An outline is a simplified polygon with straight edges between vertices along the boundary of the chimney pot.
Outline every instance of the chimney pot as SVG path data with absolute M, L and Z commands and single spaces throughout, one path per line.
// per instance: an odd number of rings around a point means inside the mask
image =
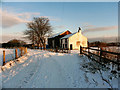
M 78 32 L 81 30 L 80 26 Z

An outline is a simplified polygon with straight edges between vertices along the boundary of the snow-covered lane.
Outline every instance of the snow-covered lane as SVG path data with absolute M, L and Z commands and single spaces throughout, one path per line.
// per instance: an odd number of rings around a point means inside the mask
M 2 74 L 3 82 L 3 88 L 77 88 L 77 87 L 81 88 L 85 88 L 92 87 L 90 88 L 99 87 L 106 88 L 111 87 L 106 83 L 103 82 L 99 74 L 94 74 L 86 72 L 80 69 L 82 67 L 80 66 L 84 61 L 85 57 L 81 58 L 78 54 L 69 54 L 55 53 L 46 51 L 36 50 L 28 50 L 28 54 L 27 55 L 20 58 L 16 62 L 13 66 L 14 67 L 11 67 L 8 65 L 7 65 L 2 69 L 4 70 Z M 115 82 L 116 86 L 114 87 L 117 87 L 117 85 Z M 9 66 L 10 68 L 8 68 Z
M 62 88 L 60 87 L 64 88 L 71 87 L 77 87 L 74 84 L 75 80 L 74 82 L 75 79 L 74 79 L 80 71 L 78 71 L 79 68 L 79 63 L 77 63 L 78 65 L 77 64 L 76 66 L 76 62 L 72 62 L 71 64 L 71 59 L 73 59 L 73 55 L 65 54 L 67 55 L 62 54 L 48 53 L 46 54 L 44 54 L 47 58 L 42 59 L 41 63 L 41 67 L 38 72 L 40 74 L 36 74 L 35 78 L 24 87 L 26 87 L 30 86 L 31 88 L 35 87 L 39 88 L 37 87 L 42 88 Z M 78 69 L 75 68 L 78 67 Z M 61 61 L 63 62 L 60 62 Z

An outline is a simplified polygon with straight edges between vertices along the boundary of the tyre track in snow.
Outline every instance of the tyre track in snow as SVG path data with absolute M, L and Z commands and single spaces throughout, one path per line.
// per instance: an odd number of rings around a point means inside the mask
M 68 84 L 65 76 L 65 72 L 64 69 L 57 61 L 58 58 L 55 57 L 59 57 L 57 55 L 55 56 L 54 57 L 49 54 L 50 57 L 54 63 L 55 66 L 53 67 L 57 67 L 59 74 L 60 75 L 56 77 L 59 78 L 63 81 L 61 83 L 64 83 L 62 87 L 65 88 L 69 87 L 68 86 L 67 84 Z M 55 83 L 59 83 L 58 81 Z M 61 87 L 60 85 L 59 87 Z M 57 73 L 57 72 L 56 71 L 56 73 Z
M 79 58 L 77 54 L 74 55 L 74 54 L 72 54 L 70 55 L 70 54 L 67 54 L 63 57 L 61 59 L 66 59 L 64 58 L 65 56 L 67 60 L 69 60 L 70 58 L 74 57 L 74 56 L 77 57 L 78 60 L 78 63 L 71 63 L 71 60 L 69 65 L 66 65 L 64 64 L 64 65 L 61 65 L 60 62 L 58 62 L 59 60 L 57 60 L 55 62 L 58 63 L 62 67 L 62 71 L 63 71 L 65 79 L 66 78 L 66 84 L 67 84 L 67 88 L 73 88 L 73 87 L 76 88 L 76 87 L 79 87 L 80 82 L 79 81 L 82 78 L 80 77 L 76 80 L 76 77 L 74 77 L 75 76 L 75 74 L 73 74 L 73 72 L 70 72 L 66 70 L 69 68 L 73 65 L 73 68 L 74 68 L 74 64 L 76 65 L 79 64 Z M 57 59 L 57 57 L 55 57 Z M 77 62 L 75 61 L 75 62 Z M 65 60 L 66 61 L 66 60 Z M 68 62 L 68 61 L 67 61 Z M 65 66 L 64 65 L 65 65 Z M 68 82 L 68 83 L 67 83 Z
M 66 80 L 64 77 L 64 72 L 60 65 L 56 62 L 56 58 L 55 60 L 54 57 L 49 54 L 49 51 L 48 53 L 49 59 L 47 58 L 42 59 L 41 62 L 42 62 L 41 66 L 36 74 L 35 76 L 34 74 L 34 79 L 31 81 L 33 82 L 31 82 L 27 85 L 26 85 L 25 89 L 26 87 L 31 85 L 31 88 L 38 87 L 44 88 L 45 87 L 50 87 L 48 88 L 53 87 L 57 87 L 55 88 L 62 87 L 67 87 Z
M 62 67 L 60 63 L 59 63 L 57 59 L 58 59 L 58 56 L 55 56 L 54 58 L 49 54 L 50 55 L 52 59 L 56 64 L 59 68 L 59 71 L 61 71 L 61 76 L 64 80 L 63 79 L 64 83 L 64 87 L 62 88 L 68 88 L 69 86 L 69 82 L 68 84 L 70 77 L 68 74 L 67 75 L 64 69 L 64 67 Z M 58 54 L 59 54 L 59 53 L 58 52 Z
M 33 88 L 35 86 L 33 84 L 35 79 L 39 74 L 40 76 L 40 70 L 39 70 L 41 67 L 43 63 L 44 58 L 42 57 L 44 57 L 44 53 L 43 52 L 41 56 L 42 56 L 40 59 L 38 55 L 39 60 L 38 61 L 39 63 L 40 64 L 36 65 L 37 69 L 34 73 L 34 75 L 30 78 L 29 82 L 28 82 L 23 86 L 21 87 L 26 88 Z M 36 59 L 35 57 L 34 59 Z

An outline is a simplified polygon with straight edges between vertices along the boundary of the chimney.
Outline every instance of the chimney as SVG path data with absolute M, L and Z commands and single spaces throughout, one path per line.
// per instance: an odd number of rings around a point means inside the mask
M 78 33 L 81 33 L 81 28 L 79 27 Z

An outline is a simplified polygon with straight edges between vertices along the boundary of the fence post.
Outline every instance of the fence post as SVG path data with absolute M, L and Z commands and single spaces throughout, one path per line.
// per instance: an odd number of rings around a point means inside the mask
M 88 46 L 88 56 L 89 54 L 89 44 Z
M 102 58 L 102 48 L 100 48 L 100 62 Z
M 82 46 L 80 46 L 80 54 L 82 54 Z
M 25 49 L 25 53 L 27 53 L 27 46 Z
M 97 54 L 100 55 L 99 51 L 98 52 L 97 50 Z M 98 45 L 98 50 L 99 50 L 99 46 Z
M 120 63 L 120 55 L 117 55 L 117 62 Z M 118 64 L 118 72 L 120 69 L 120 64 Z
M 5 65 L 5 50 L 3 50 L 3 65 Z
M 16 53 L 18 53 L 16 48 L 15 51 L 15 59 L 19 58 L 18 57 L 18 54 Z
M 90 55 L 89 50 L 90 49 L 88 45 L 88 54 L 87 54 L 90 59 Z

